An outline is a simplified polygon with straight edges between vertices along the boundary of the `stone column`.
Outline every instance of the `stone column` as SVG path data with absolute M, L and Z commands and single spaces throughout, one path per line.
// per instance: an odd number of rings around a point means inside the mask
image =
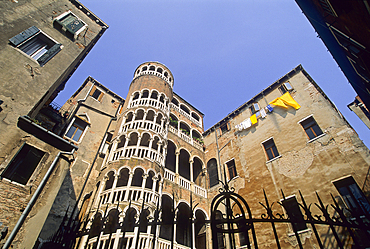
M 134 236 L 132 240 L 131 248 L 129 249 L 137 249 L 135 248 L 136 244 L 137 238 L 136 234 L 137 235 L 139 231 L 139 226 L 135 226 L 134 231 Z M 136 217 L 136 224 L 138 221 L 139 217 Z M 140 240 L 140 237 L 139 238 Z
M 175 152 L 176 157 L 176 161 L 175 172 L 175 178 L 176 176 L 175 183 L 177 183 L 178 185 L 179 181 L 179 160 L 180 152 L 178 151 Z
M 111 149 L 110 152 L 108 160 L 109 161 L 107 162 L 112 161 L 114 153 L 117 147 L 118 143 L 118 141 L 116 140 L 112 142 L 114 143 L 113 144 Z
M 127 189 L 125 195 L 124 201 L 128 201 L 129 191 L 131 190 L 129 190 L 131 186 L 132 181 L 134 173 L 133 172 L 129 172 L 129 177 L 127 185 Z
M 138 156 L 139 147 L 141 142 L 141 138 L 143 137 L 139 136 L 138 137 L 138 142 L 137 140 L 136 150 L 134 154 L 134 156 Z
M 114 190 L 116 187 L 119 176 L 119 174 L 115 174 L 114 178 L 115 176 L 115 178 L 113 182 L 113 184 L 111 190 L 111 194 L 108 202 L 110 203 L 114 203 L 113 197 L 114 193 Z
M 139 199 L 144 199 L 144 193 L 146 182 L 146 180 L 148 176 L 148 174 L 143 174 L 142 188 L 141 195 Z

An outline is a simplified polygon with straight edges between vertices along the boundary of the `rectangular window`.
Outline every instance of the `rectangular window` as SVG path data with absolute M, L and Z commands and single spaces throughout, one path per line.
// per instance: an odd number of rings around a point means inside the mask
M 293 89 L 293 88 L 290 84 L 289 82 L 287 82 L 283 83 L 278 89 L 282 92 L 280 93 L 284 94 L 289 91 L 292 91 Z
M 231 128 L 231 126 L 229 122 L 227 122 L 225 123 L 220 126 L 221 132 L 222 135 L 229 131 Z
M 305 222 L 304 224 L 304 219 L 300 208 L 297 200 L 295 196 L 290 196 L 292 197 L 287 197 L 286 199 L 282 200 L 282 204 L 292 222 L 294 232 L 302 231 L 303 230 L 307 229 L 307 226 Z
M 235 162 L 233 158 L 232 160 L 231 160 L 226 163 L 227 165 L 229 175 L 229 179 L 232 179 L 237 176 L 236 168 L 235 166 Z
M 260 109 L 259 104 L 257 103 L 253 103 L 250 107 L 251 113 L 253 114 L 259 111 Z
M 312 116 L 300 122 L 301 125 L 305 131 L 310 140 L 315 138 L 315 137 L 319 136 L 324 133 L 322 131 Z
M 365 196 L 355 181 L 352 176 L 350 176 L 343 179 L 333 182 L 334 186 L 335 186 L 349 209 L 361 215 L 366 214 L 370 214 L 370 205 Z
M 95 87 L 97 86 L 93 86 L 93 87 L 89 95 L 100 102 L 101 101 L 104 94 L 104 93 L 100 91 L 100 90 Z
M 263 143 L 264 148 L 267 156 L 268 158 L 268 160 L 270 160 L 279 156 L 279 154 L 276 146 L 273 139 L 271 138 Z
M 80 33 L 84 30 L 87 25 L 75 15 L 70 11 L 69 11 L 65 13 L 64 13 L 56 18 L 54 21 L 54 27 L 60 30 L 63 30 L 68 38 L 75 39 L 79 33 Z
M 26 184 L 41 160 L 45 153 L 42 151 L 27 144 L 24 144 L 9 164 L 2 174 L 1 177 L 8 179 L 12 181 L 17 182 L 24 185 Z
M 44 65 L 54 56 L 62 49 L 62 45 L 57 43 L 50 38 L 44 33 L 35 26 L 33 26 L 8 40 L 15 47 L 19 49 L 38 62 L 42 66 Z
M 88 124 L 81 119 L 77 117 L 76 117 L 73 123 L 70 127 L 65 136 L 72 140 L 76 142 L 79 142 L 84 131 L 87 125 Z

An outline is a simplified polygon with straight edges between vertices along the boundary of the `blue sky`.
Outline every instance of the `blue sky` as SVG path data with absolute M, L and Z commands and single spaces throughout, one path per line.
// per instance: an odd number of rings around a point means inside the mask
M 87 77 L 91 76 L 110 89 L 125 98 L 135 70 L 138 65 L 146 61 L 158 61 L 166 65 L 174 75 L 174 91 L 205 114 L 204 122 L 206 130 L 242 104 L 300 64 L 313 78 L 340 110 L 368 147 L 370 146 L 369 130 L 346 105 L 355 99 L 356 94 L 302 12 L 294 0 L 124 0 L 80 0 L 84 5 L 110 26 L 69 81 L 65 89 L 55 101 L 61 105 L 73 94 Z

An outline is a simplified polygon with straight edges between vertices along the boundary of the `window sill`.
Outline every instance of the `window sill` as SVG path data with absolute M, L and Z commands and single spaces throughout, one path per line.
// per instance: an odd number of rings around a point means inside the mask
M 326 133 L 324 133 L 320 135 L 306 142 L 309 143 L 310 143 L 326 135 Z
M 266 162 L 266 164 L 271 162 L 277 160 L 277 159 L 283 157 L 280 155 L 272 159 L 270 159 L 270 160 Z

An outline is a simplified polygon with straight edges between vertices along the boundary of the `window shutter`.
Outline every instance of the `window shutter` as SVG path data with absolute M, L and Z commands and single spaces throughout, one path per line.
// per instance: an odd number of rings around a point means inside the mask
M 9 39 L 9 41 L 12 45 L 17 46 L 23 42 L 39 32 L 41 31 L 35 26 L 33 26 L 27 29 L 15 36 Z
M 100 103 L 102 99 L 104 94 L 105 93 L 101 92 L 98 98 L 98 100 Z
M 119 113 L 120 114 L 122 114 L 123 110 L 123 106 L 121 106 Z
M 227 130 L 231 130 L 231 126 L 230 122 L 227 122 Z
M 52 47 L 44 54 L 37 60 L 41 66 L 45 65 L 48 61 L 58 53 L 61 49 L 62 44 L 56 44 Z
M 71 33 L 74 34 L 80 29 L 84 26 L 84 22 L 83 24 L 80 20 L 79 21 L 76 17 L 74 21 L 73 19 L 73 21 L 66 25 L 66 29 Z
M 96 89 L 96 86 L 94 85 L 89 94 L 91 97 L 93 95 Z

